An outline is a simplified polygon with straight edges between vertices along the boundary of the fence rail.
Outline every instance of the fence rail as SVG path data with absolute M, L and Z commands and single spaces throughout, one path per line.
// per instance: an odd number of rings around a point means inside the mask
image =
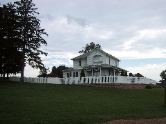
M 136 77 L 120 76 L 101 76 L 99 77 L 81 77 L 83 78 L 78 77 L 62 78 L 39 78 L 25 77 L 25 82 L 34 83 L 43 83 L 60 84 L 94 84 L 111 83 L 124 83 L 129 84 L 133 83 L 140 84 L 154 84 L 158 83 L 154 80 L 148 79 L 150 78 L 140 77 Z M 14 81 L 18 81 L 21 79 L 18 77 L 10 77 L 10 80 Z

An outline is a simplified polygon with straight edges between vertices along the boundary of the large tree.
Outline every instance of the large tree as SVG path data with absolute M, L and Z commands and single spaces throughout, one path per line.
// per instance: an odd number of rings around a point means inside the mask
M 96 43 L 92 42 L 88 44 L 86 44 L 86 45 L 83 49 L 78 52 L 81 53 L 87 53 L 96 48 L 100 48 L 102 47 L 98 44 L 94 44 Z
M 1 7 L 0 8 L 0 44 L 1 42 L 0 49 L 0 72 L 3 76 L 4 78 L 7 73 L 7 76 L 12 73 L 18 73 L 20 70 L 20 66 L 21 54 L 18 50 L 19 46 L 19 41 L 20 41 L 18 29 L 19 25 L 17 22 L 16 9 L 15 11 L 14 5 L 10 3 L 11 4 L 4 5 Z
M 164 101 L 165 107 L 166 105 L 166 70 L 163 70 L 160 75 L 160 77 L 163 79 L 161 80 L 163 87 L 164 85 L 165 90 L 165 94 Z
M 21 67 L 21 80 L 23 83 L 24 79 L 24 69 L 26 64 L 28 64 L 35 68 L 43 68 L 44 66 L 44 64 L 42 62 L 40 55 L 47 55 L 47 53 L 42 51 L 41 48 L 40 50 L 41 45 L 46 45 L 47 43 L 43 37 L 42 36 L 47 34 L 40 26 L 40 21 L 37 17 L 38 14 L 40 14 L 36 11 L 37 9 L 32 1 L 33 0 L 22 0 L 14 2 L 14 4 L 16 8 L 18 18 L 18 22 L 20 27 L 19 29 L 21 42 L 20 43 L 21 45 L 19 50 L 22 54 Z
M 53 66 L 52 69 L 51 73 L 46 76 L 50 77 L 56 77 L 63 78 L 63 70 L 67 69 L 69 68 L 64 65 L 61 65 L 56 68 L 56 66 Z

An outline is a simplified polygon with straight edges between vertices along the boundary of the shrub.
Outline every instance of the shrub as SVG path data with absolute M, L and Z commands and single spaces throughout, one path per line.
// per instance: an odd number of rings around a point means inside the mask
M 147 85 L 146 84 L 145 89 L 152 89 L 152 86 L 151 85 Z

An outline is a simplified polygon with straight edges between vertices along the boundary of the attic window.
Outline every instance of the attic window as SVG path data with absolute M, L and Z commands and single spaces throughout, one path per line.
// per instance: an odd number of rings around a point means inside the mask
M 102 56 L 100 55 L 95 55 L 93 58 L 93 62 L 97 64 L 101 64 L 103 61 L 102 60 Z
M 81 60 L 79 60 L 79 66 L 81 66 Z

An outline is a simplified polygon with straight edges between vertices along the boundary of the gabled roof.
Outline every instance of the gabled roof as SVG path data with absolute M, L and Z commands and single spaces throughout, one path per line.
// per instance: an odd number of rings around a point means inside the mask
M 117 60 L 120 61 L 119 59 L 115 57 L 110 54 L 109 54 L 102 50 L 98 48 L 97 48 L 95 49 L 94 49 L 87 53 L 85 53 L 76 57 L 71 59 L 72 60 L 76 60 L 85 58 L 91 53 L 96 50 L 97 50 L 109 57 Z

